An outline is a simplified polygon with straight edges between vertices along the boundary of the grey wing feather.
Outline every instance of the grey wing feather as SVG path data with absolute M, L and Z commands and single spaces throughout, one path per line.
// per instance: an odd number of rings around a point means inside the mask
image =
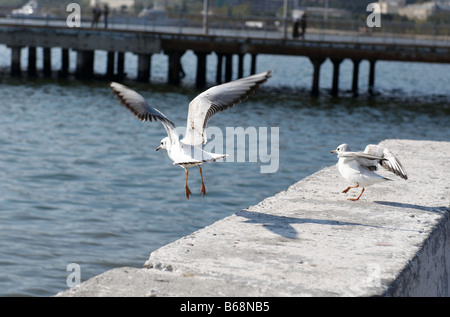
M 379 160 L 382 158 L 379 156 L 373 155 L 362 152 L 352 152 L 348 151 L 348 152 L 339 153 L 338 158 L 345 157 L 343 158 L 348 158 L 360 160 L 367 160 L 371 161 L 375 160 Z
M 382 158 L 378 156 L 369 154 L 362 152 L 353 152 L 347 151 L 349 152 L 344 152 L 338 155 L 338 159 L 339 158 L 343 157 L 344 158 L 356 160 L 359 164 L 368 169 L 371 171 L 376 171 L 377 169 L 377 165 L 380 160 L 382 160 Z
M 123 106 L 130 110 L 136 117 L 142 121 L 150 121 L 160 119 L 161 121 L 165 121 L 173 125 L 174 125 L 167 117 L 158 110 L 148 105 L 144 98 L 138 93 L 131 89 L 123 85 L 118 83 L 113 82 L 109 84 L 112 89 L 112 92 L 117 96 Z
M 111 90 L 117 97 L 120 101 L 120 103 L 132 112 L 136 117 L 142 121 L 154 121 L 160 120 L 166 130 L 169 137 L 171 138 L 175 135 L 174 131 L 175 127 L 172 121 L 170 120 L 162 113 L 157 109 L 150 106 L 140 94 L 129 88 L 121 84 L 114 82 L 110 83 Z
M 398 159 L 387 149 L 381 146 L 370 144 L 366 146 L 365 153 L 372 155 L 380 156 L 383 159 L 379 162 L 382 167 L 389 171 L 406 180 L 408 179 L 408 177 L 405 169 Z
M 389 151 L 385 150 L 384 156 L 385 160 L 382 161 L 381 164 L 384 168 L 392 172 L 398 176 L 406 180 L 408 179 L 408 177 L 405 169 L 398 159 Z
M 272 70 L 240 79 L 213 87 L 200 94 L 190 102 L 185 136 L 182 142 L 193 145 L 197 145 L 206 143 L 206 135 L 205 130 L 208 120 L 215 114 L 230 108 L 247 98 L 257 90 L 261 84 L 267 81 L 271 76 Z

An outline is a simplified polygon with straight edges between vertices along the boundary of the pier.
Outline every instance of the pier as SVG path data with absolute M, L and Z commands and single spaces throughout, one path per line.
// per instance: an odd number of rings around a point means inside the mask
M 251 55 L 250 75 L 257 72 L 257 55 L 264 54 L 287 55 L 309 57 L 313 70 L 313 77 L 311 85 L 311 93 L 316 96 L 319 92 L 320 72 L 323 61 L 330 59 L 333 65 L 333 78 L 330 91 L 332 95 L 338 95 L 340 63 L 349 58 L 353 63 L 353 77 L 351 91 L 357 96 L 359 87 L 358 78 L 360 61 L 366 60 L 370 63 L 368 83 L 369 93 L 374 89 L 376 74 L 375 70 L 377 61 L 423 62 L 434 63 L 450 63 L 450 50 L 449 29 L 441 30 L 443 35 L 404 35 L 397 33 L 381 33 L 362 31 L 360 27 L 352 31 L 346 31 L 331 29 L 316 29 L 312 26 L 305 37 L 301 39 L 295 39 L 289 36 L 279 28 L 271 28 L 262 30 L 249 28 L 209 28 L 207 33 L 201 27 L 175 26 L 131 25 L 111 22 L 108 29 L 89 27 L 86 23 L 80 28 L 68 28 L 63 21 L 41 21 L 9 19 L 0 19 L 0 44 L 6 45 L 11 49 L 10 76 L 22 76 L 25 68 L 27 76 L 37 76 L 36 48 L 43 48 L 42 75 L 49 78 L 52 73 L 50 48 L 61 48 L 62 67 L 58 71 L 61 76 L 67 76 L 69 65 L 69 49 L 77 52 L 75 77 L 79 79 L 93 78 L 94 52 L 99 49 L 107 52 L 106 78 L 124 77 L 124 54 L 130 52 L 138 56 L 138 65 L 134 77 L 139 81 L 146 82 L 151 80 L 151 60 L 153 54 L 166 54 L 168 59 L 167 82 L 171 84 L 179 84 L 181 80 L 180 74 L 182 69 L 181 58 L 186 51 L 191 50 L 197 55 L 196 84 L 199 88 L 206 86 L 206 59 L 211 56 L 217 57 L 216 83 L 225 82 L 248 75 L 243 73 L 245 54 Z M 232 66 L 233 56 L 238 56 L 238 72 L 234 75 Z M 27 65 L 21 65 L 21 57 L 25 50 L 28 54 Z

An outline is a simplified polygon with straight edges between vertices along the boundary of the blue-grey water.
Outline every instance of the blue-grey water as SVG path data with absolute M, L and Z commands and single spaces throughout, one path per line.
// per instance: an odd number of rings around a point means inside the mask
M 320 98 L 311 98 L 308 93 L 312 76 L 312 68 L 308 59 L 300 57 L 258 56 L 258 71 L 273 69 L 274 75 L 258 93 L 236 107 L 213 117 L 209 125 L 220 127 L 279 127 L 279 168 L 276 173 L 260 174 L 261 162 L 228 162 L 203 165 L 207 196 L 201 198 L 198 168 L 191 169 L 189 184 L 194 195 L 187 201 L 184 191 L 185 172 L 180 168 L 173 166 L 165 151 L 154 152 L 165 132 L 160 123 L 141 123 L 116 101 L 104 81 L 81 82 L 73 80 L 11 78 L 7 75 L 10 57 L 9 49 L 0 45 L 0 220 L 0 296 L 50 296 L 67 288 L 67 265 L 74 262 L 80 265 L 82 282 L 113 267 L 128 266 L 141 267 L 152 251 L 164 245 L 274 194 L 323 167 L 335 164 L 337 159 L 329 152 L 342 142 L 348 142 L 355 149 L 390 138 L 450 141 L 450 65 L 378 62 L 376 67 L 376 87 L 378 95 L 371 97 L 367 95 L 368 62 L 362 62 L 360 69 L 360 96 L 354 99 L 348 91 L 351 85 L 352 63 L 345 60 L 341 66 L 341 98 L 331 98 L 327 92 L 331 85 L 331 63 L 326 62 L 322 68 L 320 85 L 322 89 Z M 132 81 L 136 73 L 136 56 L 126 53 L 127 84 L 140 92 L 178 125 L 185 125 L 188 102 L 200 92 L 194 89 L 196 57 L 188 51 L 182 60 L 187 75 L 180 87 L 166 86 L 167 55 L 153 55 L 151 84 L 139 84 Z M 216 58 L 212 54 L 208 59 L 208 85 L 214 84 Z M 99 52 L 96 56 L 95 71 L 103 74 L 106 68 L 105 53 Z M 53 50 L 53 68 L 57 70 L 60 66 L 57 50 Z M 26 51 L 22 51 L 23 65 L 26 65 Z M 75 69 L 72 52 L 71 70 Z

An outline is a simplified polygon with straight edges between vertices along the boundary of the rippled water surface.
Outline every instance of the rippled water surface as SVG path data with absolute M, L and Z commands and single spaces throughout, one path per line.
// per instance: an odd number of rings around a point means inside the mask
M 343 62 L 341 69 L 342 98 L 332 98 L 326 93 L 331 84 L 331 63 L 324 63 L 321 80 L 322 93 L 319 98 L 311 98 L 307 92 L 311 82 L 312 68 L 307 58 L 258 56 L 258 70 L 274 69 L 274 77 L 244 103 L 212 118 L 210 125 L 224 129 L 230 127 L 279 127 L 279 168 L 276 173 L 260 174 L 261 162 L 251 163 L 226 162 L 202 165 L 208 196 L 202 198 L 199 192 L 201 184 L 197 167 L 190 170 L 189 186 L 194 194 L 189 201 L 185 199 L 184 187 L 185 173 L 180 167 L 174 166 L 164 151 L 154 152 L 165 132 L 160 123 L 141 123 L 116 102 L 104 81 L 81 82 L 72 80 L 12 79 L 5 74 L 9 59 L 9 50 L 0 46 L 0 65 L 3 69 L 0 88 L 0 295 L 49 296 L 66 289 L 67 265 L 74 262 L 80 265 L 82 281 L 115 267 L 124 266 L 142 267 L 151 251 L 278 192 L 315 171 L 336 163 L 336 157 L 329 152 L 344 141 L 359 149 L 387 138 L 423 139 L 450 141 L 449 121 L 450 117 L 450 66 L 443 65 L 378 62 L 376 85 L 379 94 L 373 98 L 366 95 L 368 64 L 361 63 L 360 96 L 354 99 L 345 89 L 351 85 L 351 62 Z M 187 53 L 182 60 L 187 76 L 180 87 L 165 86 L 167 56 L 153 55 L 152 84 L 138 84 L 129 79 L 127 84 L 138 90 L 178 125 L 185 125 L 188 102 L 200 92 L 194 88 L 195 55 Z M 127 54 L 127 72 L 132 79 L 135 75 L 136 58 Z M 213 84 L 215 58 L 213 54 L 208 60 L 208 81 Z M 105 72 L 104 54 L 97 53 L 96 72 Z M 58 58 L 53 58 L 54 66 L 58 70 Z

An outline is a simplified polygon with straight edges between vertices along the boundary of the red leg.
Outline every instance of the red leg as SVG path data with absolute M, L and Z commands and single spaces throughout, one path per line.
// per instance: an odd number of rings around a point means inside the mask
M 185 170 L 186 174 L 185 189 L 186 194 L 186 198 L 189 199 L 189 195 L 192 194 L 187 184 L 188 177 L 188 173 L 189 174 L 187 169 L 183 167 Z
M 205 186 L 203 181 L 202 170 L 201 166 L 199 165 L 198 164 L 200 171 L 201 178 L 202 184 L 201 192 L 204 198 L 205 194 L 206 196 L 206 191 Z
M 344 190 L 343 189 L 342 193 L 346 193 L 352 188 L 358 188 L 359 187 L 359 183 L 355 183 L 358 185 L 351 187 L 353 186 L 350 186 Z
M 364 193 L 365 189 L 364 186 L 360 194 L 357 198 L 350 198 L 349 200 L 355 201 L 359 200 L 363 193 Z

